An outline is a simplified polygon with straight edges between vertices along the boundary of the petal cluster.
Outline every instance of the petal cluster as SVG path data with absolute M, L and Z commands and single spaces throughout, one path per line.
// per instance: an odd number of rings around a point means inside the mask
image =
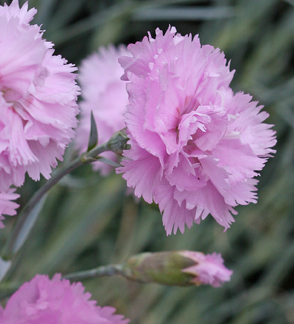
M 13 0 L 10 6 L 0 6 L 0 140 L 0 191 L 7 191 L 11 185 L 22 186 L 26 171 L 32 179 L 39 180 L 41 174 L 48 179 L 51 172 L 51 167 L 57 166 L 57 159 L 61 161 L 66 147 L 74 136 L 73 129 L 77 124 L 78 107 L 76 101 L 79 89 L 75 81 L 75 67 L 59 56 L 53 55 L 53 44 L 44 40 L 39 26 L 29 24 L 37 10 L 33 9 L 29 10 L 26 2 L 21 9 L 17 0 Z
M 126 106 L 128 102 L 128 95 L 126 91 L 126 84 L 120 78 L 123 72 L 123 70 L 117 61 L 120 56 L 129 55 L 128 51 L 124 45 L 120 45 L 117 49 L 112 44 L 106 48 L 102 47 L 96 52 L 84 60 L 83 60 L 79 71 L 79 75 L 78 79 L 81 85 L 83 101 L 81 103 L 81 117 L 79 125 L 77 129 L 76 144 L 81 153 L 87 150 L 90 131 L 90 116 L 92 111 L 97 125 L 99 140 L 98 144 L 101 144 L 109 140 L 114 133 L 125 127 L 123 120 L 123 115 L 126 111 Z M 93 163 L 92 166 L 95 171 L 99 170 L 104 175 L 108 174 L 112 168 L 105 164 L 101 163 Z M 112 152 L 106 152 L 101 155 L 116 162 L 116 155 Z
M 194 261 L 195 265 L 186 268 L 181 271 L 185 272 L 196 277 L 191 281 L 197 285 L 204 284 L 208 284 L 214 287 L 219 287 L 225 282 L 230 280 L 233 271 L 228 269 L 223 265 L 224 261 L 221 255 L 216 253 L 206 255 L 200 252 L 182 251 L 180 254 Z
M 56 274 L 51 281 L 46 275 L 37 275 L 31 281 L 24 284 L 14 293 L 8 301 L 4 310 L 0 308 L 0 322 L 3 324 L 70 324 L 127 324 L 129 320 L 123 319 L 123 315 L 114 315 L 115 309 L 111 307 L 103 307 L 97 306 L 95 301 L 90 301 L 91 293 L 84 293 L 84 287 L 80 282 L 71 284 L 68 280 L 61 279 L 61 275 Z
M 129 96 L 129 103 L 126 115 L 126 121 L 131 147 L 129 151 L 124 152 L 125 159 L 118 170 L 127 181 L 128 187 L 134 187 L 136 195 L 145 199 L 148 203 L 155 202 L 163 213 L 163 221 L 167 234 L 176 233 L 178 228 L 183 233 L 186 226 L 191 227 L 194 222 L 198 224 L 210 213 L 226 230 L 234 220 L 232 215 L 236 214 L 234 207 L 240 204 L 256 203 L 257 197 L 255 185 L 259 182 L 255 179 L 270 155 L 276 151 L 270 148 L 276 144 L 275 133 L 269 125 L 262 122 L 269 116 L 265 111 L 261 112 L 262 107 L 251 101 L 251 96 L 240 92 L 235 94 L 229 86 L 234 74 L 229 68 L 223 53 L 209 45 L 201 46 L 198 36 L 176 34 L 176 29 L 172 26 L 165 34 L 158 28 L 154 39 L 150 34 L 140 42 L 129 45 L 128 49 L 132 55 L 120 58 L 119 62 L 125 71 L 122 79 L 128 81 L 127 88 Z

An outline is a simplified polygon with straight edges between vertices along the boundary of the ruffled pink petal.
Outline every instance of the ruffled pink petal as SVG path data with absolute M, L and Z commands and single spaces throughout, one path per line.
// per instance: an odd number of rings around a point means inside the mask
M 133 149 L 130 151 L 125 153 L 125 155 L 128 159 L 124 160 L 122 163 L 122 167 L 116 169 L 116 172 L 119 173 L 124 172 L 123 177 L 127 182 L 127 186 L 135 188 L 134 192 L 137 197 L 143 197 L 148 203 L 152 203 L 154 190 L 159 186 L 161 176 L 159 160 L 155 157 L 146 151 L 137 146 L 135 141 L 131 144 Z
M 127 106 L 126 123 L 132 149 L 123 153 L 126 158 L 119 171 L 127 181 L 128 186 L 134 187 L 136 195 L 141 196 L 148 202 L 155 201 L 163 215 L 163 221 L 167 234 L 176 233 L 177 229 L 183 232 L 186 224 L 190 228 L 194 222 L 198 224 L 210 214 L 226 229 L 234 222 L 235 206 L 257 202 L 256 177 L 263 168 L 268 157 L 275 152 L 272 148 L 276 142 L 275 133 L 269 125 L 263 123 L 268 116 L 256 102 L 251 102 L 251 96 L 240 93 L 234 94 L 229 86 L 235 72 L 230 70 L 223 53 L 209 45 L 201 45 L 198 36 L 184 35 L 177 34 L 174 27 L 169 27 L 165 34 L 157 28 L 155 39 L 150 34 L 141 41 L 127 46 L 132 56 L 118 59 L 125 71 L 122 79 L 128 81 L 127 90 L 129 94 L 129 105 Z
M 1 55 L 0 66 L 0 104 L 1 110 L 0 139 L 0 190 L 7 190 L 11 185 L 22 186 L 26 171 L 35 180 L 39 180 L 41 174 L 48 179 L 51 173 L 51 168 L 57 166 L 57 160 L 61 160 L 65 149 L 75 135 L 73 129 L 77 124 L 76 116 L 79 110 L 76 102 L 79 92 L 79 88 L 75 82 L 75 67 L 59 56 L 54 56 L 53 45 L 42 38 L 43 33 L 38 26 L 29 24 L 36 12 L 35 8 L 28 11 L 28 2 L 20 9 L 18 0 L 13 0 L 10 6 L 0 6 L 0 51 Z
M 214 253 L 205 255 L 200 252 L 184 251 L 179 253 L 180 254 L 194 261 L 197 264 L 182 270 L 185 272 L 190 274 L 195 275 L 195 279 L 191 280 L 198 284 L 209 284 L 215 287 L 219 287 L 225 282 L 230 280 L 233 271 L 228 269 L 223 265 L 224 261 L 220 254 Z
M 5 226 L 4 225 L 2 221 L 5 218 L 1 215 L 7 215 L 12 216 L 16 215 L 16 213 L 15 208 L 16 210 L 19 206 L 18 204 L 12 201 L 13 200 L 17 199 L 19 196 L 19 194 L 14 193 L 15 191 L 15 189 L 10 189 L 6 192 L 0 192 L 0 228 L 2 228 Z

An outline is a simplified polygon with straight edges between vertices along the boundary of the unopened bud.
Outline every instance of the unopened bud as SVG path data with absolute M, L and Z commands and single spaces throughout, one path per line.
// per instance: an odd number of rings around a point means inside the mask
M 123 151 L 127 149 L 129 149 L 129 147 L 127 144 L 127 142 L 129 139 L 127 135 L 124 131 L 118 131 L 112 135 L 107 144 L 111 151 L 117 154 L 122 154 Z
M 176 251 L 174 252 L 146 253 L 138 254 L 128 259 L 123 266 L 121 274 L 122 274 L 129 279 L 145 283 L 150 283 L 152 282 L 167 285 L 180 286 L 184 286 L 205 284 L 209 284 L 215 287 L 219 287 L 224 281 L 229 281 L 232 274 L 232 271 L 226 268 L 223 264 L 223 260 L 220 254 L 205 255 L 201 252 L 183 251 Z

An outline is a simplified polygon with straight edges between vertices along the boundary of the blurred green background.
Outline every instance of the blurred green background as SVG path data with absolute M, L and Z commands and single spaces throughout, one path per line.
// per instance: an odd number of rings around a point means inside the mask
M 268 162 L 260 177 L 258 204 L 237 208 L 239 214 L 235 217 L 236 221 L 227 232 L 210 217 L 181 234 L 166 236 L 157 206 L 136 201 L 130 196 L 126 196 L 126 185 L 120 175 L 113 174 L 103 179 L 88 166 L 84 166 L 63 180 L 51 190 L 39 219 L 23 248 L 13 260 L 13 266 L 7 279 L 13 285 L 29 280 L 37 273 L 67 273 L 87 269 L 105 264 L 122 262 L 129 256 L 144 251 L 194 250 L 209 253 L 216 251 L 222 253 L 227 267 L 234 270 L 232 280 L 221 288 L 215 289 L 209 286 L 187 288 L 167 287 L 153 284 L 144 285 L 128 281 L 121 277 L 84 280 L 84 284 L 101 306 L 108 305 L 116 307 L 118 312 L 131 319 L 131 324 L 166 324 L 197 323 L 201 324 L 248 323 L 294 323 L 294 164 L 294 0 L 269 0 L 179 1 L 173 0 L 29 0 L 29 6 L 39 9 L 34 22 L 42 25 L 46 39 L 55 43 L 56 52 L 76 65 L 100 45 L 127 43 L 141 40 L 149 30 L 153 35 L 156 27 L 166 30 L 169 24 L 174 25 L 181 34 L 199 34 L 202 44 L 208 43 L 220 48 L 231 62 L 231 68 L 237 70 L 232 85 L 234 91 L 248 92 L 270 112 L 268 123 L 275 124 L 278 140 L 276 156 Z M 27 178 L 25 185 L 19 189 L 21 196 L 20 203 L 24 204 L 44 181 L 36 183 Z M 0 244 L 3 245 L 16 217 L 7 217 L 5 229 L 0 231 Z M 70 148 L 65 157 L 65 162 L 72 157 L 73 152 Z

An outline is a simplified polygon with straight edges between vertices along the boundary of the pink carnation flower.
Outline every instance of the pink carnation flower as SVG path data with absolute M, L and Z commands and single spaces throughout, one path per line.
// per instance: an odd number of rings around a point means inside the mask
M 125 324 L 129 322 L 125 319 L 120 315 L 114 315 L 115 309 L 111 307 L 104 307 L 96 306 L 96 301 L 90 301 L 91 293 L 84 293 L 84 288 L 81 282 L 70 284 L 69 280 L 61 279 L 61 274 L 56 274 L 51 281 L 46 275 L 37 275 L 29 282 L 23 284 L 11 297 L 8 301 L 4 310 L 0 308 L 0 323 L 3 324 L 92 324 Z
M 184 272 L 192 275 L 196 277 L 191 281 L 198 285 L 203 284 L 209 284 L 215 287 L 219 287 L 225 282 L 230 280 L 233 271 L 228 269 L 223 265 L 224 261 L 221 255 L 216 253 L 206 255 L 200 252 L 184 251 L 178 253 L 196 262 L 196 264 L 182 270 Z
M 123 70 L 117 61 L 119 57 L 125 55 L 129 55 L 129 53 L 124 45 L 122 45 L 117 49 L 113 46 L 105 47 L 100 48 L 98 52 L 93 54 L 84 60 L 81 65 L 79 79 L 81 84 L 83 99 L 81 103 L 81 119 L 77 130 L 76 143 L 81 153 L 87 150 L 90 131 L 90 116 L 92 110 L 97 125 L 99 141 L 98 144 L 101 144 L 109 140 L 113 133 L 125 127 L 123 119 L 123 114 L 126 110 L 126 106 L 128 102 L 128 95 L 126 89 L 126 84 L 120 78 L 123 72 Z M 103 175 L 108 174 L 113 168 L 103 163 L 92 163 L 94 171 L 100 170 Z M 112 152 L 106 152 L 101 155 L 113 161 L 117 161 L 116 155 Z
M 198 36 L 184 35 L 176 34 L 176 30 L 173 26 L 164 34 L 160 29 L 156 29 L 156 38 L 146 37 L 142 41 L 127 46 L 133 57 L 122 57 L 119 61 L 125 71 L 122 79 L 130 81 L 127 85 L 130 103 L 126 115 L 126 123 L 132 149 L 123 153 L 127 159 L 122 162 L 123 167 L 117 169 L 127 181 L 128 187 L 135 187 L 135 193 L 138 197 L 142 196 L 148 203 L 156 202 L 163 213 L 163 221 L 167 234 L 176 233 L 178 228 L 183 233 L 186 225 L 190 228 L 194 222 L 198 224 L 210 213 L 220 225 L 227 229 L 234 220 L 231 214 L 237 214 L 233 207 L 257 202 L 256 185 L 258 181 L 254 178 L 263 167 L 271 153 L 275 152 L 271 148 L 276 142 L 272 125 L 262 123 L 269 115 L 265 112 L 260 112 L 262 107 L 251 101 L 251 96 L 241 92 L 234 94 L 229 85 L 235 73 L 230 71 L 223 53 L 209 45 L 201 46 Z
M 4 226 L 3 222 L 1 221 L 5 218 L 1 215 L 8 215 L 12 216 L 17 214 L 16 213 L 15 209 L 19 207 L 20 206 L 16 203 L 11 201 L 17 199 L 19 196 L 19 194 L 14 193 L 15 189 L 10 189 L 6 192 L 0 192 L 0 228 L 3 228 Z
M 0 6 L 0 138 L 0 189 L 7 190 L 11 184 L 22 186 L 26 171 L 33 180 L 40 180 L 40 174 L 49 179 L 52 167 L 57 166 L 57 159 L 62 160 L 62 156 L 66 147 L 74 135 L 73 129 L 77 124 L 76 116 L 78 112 L 76 101 L 79 89 L 75 82 L 75 76 L 72 72 L 77 69 L 59 56 L 53 56 L 52 44 L 42 38 L 42 32 L 39 26 L 29 24 L 37 10 L 35 9 L 28 10 L 28 3 L 25 3 L 21 9 L 17 0 L 13 0 L 10 6 Z

